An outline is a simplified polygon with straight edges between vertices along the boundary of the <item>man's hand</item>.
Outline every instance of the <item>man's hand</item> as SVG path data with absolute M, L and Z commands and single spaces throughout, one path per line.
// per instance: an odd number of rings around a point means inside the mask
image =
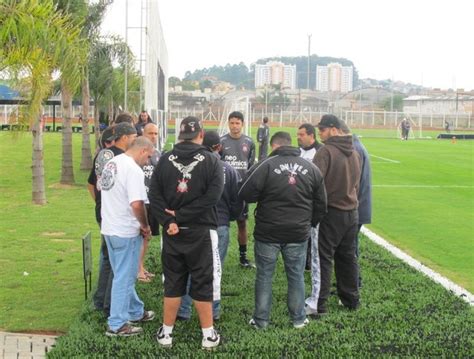
M 167 234 L 171 236 L 176 235 L 178 232 L 179 234 L 179 228 L 177 224 L 175 223 L 170 223 L 170 224 L 167 230 Z
M 145 226 L 141 226 L 140 229 L 140 233 L 143 237 L 146 241 L 147 240 L 151 239 L 152 235 L 151 234 L 151 229 L 149 225 Z
M 165 208 L 165 212 L 174 217 L 176 217 L 175 211 L 174 210 L 166 209 Z

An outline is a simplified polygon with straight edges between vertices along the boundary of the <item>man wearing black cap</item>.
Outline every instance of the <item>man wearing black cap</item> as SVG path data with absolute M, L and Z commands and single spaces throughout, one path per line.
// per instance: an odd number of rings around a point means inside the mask
M 99 180 L 106 163 L 116 156 L 125 152 L 136 137 L 136 131 L 133 126 L 127 123 L 123 123 L 107 127 L 102 134 L 101 139 L 101 144 L 105 147 L 98 153 L 94 159 L 93 166 L 88 179 L 88 189 L 96 205 L 95 207 L 96 219 L 99 225 L 101 224 L 101 196 Z M 99 261 L 99 273 L 97 289 L 94 295 L 93 300 L 96 309 L 103 311 L 108 317 L 110 309 L 110 299 L 113 275 L 109 260 L 107 248 L 104 238 L 101 235 L 101 245 Z
M 346 308 L 357 309 L 359 305 L 358 272 L 358 264 L 356 254 L 356 236 L 358 225 L 358 214 L 357 210 L 358 204 L 357 195 L 361 173 L 361 167 L 359 155 L 353 148 L 352 136 L 340 134 L 341 123 L 335 115 L 324 115 L 318 125 L 320 139 L 325 145 L 316 154 L 314 161 L 323 174 L 326 187 L 328 204 L 328 212 L 321 222 L 319 230 L 319 249 L 321 272 L 321 285 L 317 310 L 318 314 L 323 315 L 328 312 L 327 303 L 330 293 L 332 265 L 334 259 L 337 285 L 337 292 L 341 302 Z
M 220 337 L 213 328 L 212 301 L 220 299 L 220 279 L 221 267 L 218 250 L 216 205 L 220 198 L 224 187 L 223 168 L 218 158 L 202 145 L 204 134 L 200 119 L 191 116 L 182 120 L 178 139 L 182 141 L 175 145 L 173 150 L 162 156 L 155 168 L 150 187 L 149 197 L 152 216 L 156 218 L 163 227 L 162 261 L 164 280 L 163 326 L 157 332 L 157 342 L 166 348 L 172 346 L 172 332 L 182 297 L 186 292 L 188 276 L 192 276 L 190 293 L 199 316 L 203 337 L 201 344 L 203 349 L 211 349 L 219 345 Z

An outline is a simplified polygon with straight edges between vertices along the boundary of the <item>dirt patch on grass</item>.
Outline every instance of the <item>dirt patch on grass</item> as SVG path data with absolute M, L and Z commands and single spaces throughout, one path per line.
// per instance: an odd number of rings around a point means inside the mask
M 63 184 L 59 183 L 55 183 L 48 186 L 48 188 L 55 189 L 72 189 L 78 187 L 75 185 Z
M 63 232 L 45 232 L 41 233 L 42 236 L 51 237 L 60 237 L 65 235 L 67 233 Z

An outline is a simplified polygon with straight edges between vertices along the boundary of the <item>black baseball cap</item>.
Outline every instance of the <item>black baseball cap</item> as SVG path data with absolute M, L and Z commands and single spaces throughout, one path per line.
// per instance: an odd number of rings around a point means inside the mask
M 113 126 L 113 135 L 106 139 L 107 141 L 111 141 L 120 139 L 122 136 L 129 135 L 137 134 L 137 132 L 134 126 L 133 126 L 127 122 L 122 122 Z
M 103 132 L 100 139 L 101 148 L 105 148 L 106 143 L 115 140 L 113 132 L 114 130 L 115 125 L 113 125 L 108 127 L 103 131 Z
M 331 128 L 331 127 L 335 128 L 340 129 L 341 125 L 340 121 L 337 117 L 333 115 L 327 114 L 328 115 L 323 115 L 317 127 L 321 129 L 322 128 Z
M 217 131 L 211 130 L 210 131 L 206 131 L 204 135 L 203 144 L 205 146 L 212 150 L 216 145 L 220 144 L 220 137 Z
M 191 140 L 197 137 L 197 135 L 201 132 L 203 128 L 201 122 L 198 118 L 193 116 L 190 116 L 185 118 L 181 121 L 179 134 L 178 139 L 183 140 Z

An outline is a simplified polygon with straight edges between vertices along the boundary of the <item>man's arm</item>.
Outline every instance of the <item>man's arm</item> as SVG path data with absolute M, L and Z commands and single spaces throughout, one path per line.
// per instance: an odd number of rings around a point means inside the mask
M 313 189 L 313 208 L 312 227 L 316 227 L 316 226 L 322 219 L 326 215 L 327 211 L 327 195 L 323 178 L 319 170 L 317 168 L 315 171 L 315 181 Z
M 255 163 L 256 151 L 255 143 L 252 140 L 251 143 L 250 149 L 249 153 L 249 157 L 248 168 L 249 170 L 254 164 Z
M 322 147 L 319 151 L 317 151 L 315 156 L 313 160 L 313 163 L 317 166 L 321 173 L 323 178 L 325 177 L 329 166 L 330 157 L 329 159 L 329 153 L 326 147 Z
M 263 186 L 266 176 L 265 171 L 267 167 L 263 163 L 258 163 L 251 168 L 248 173 L 246 178 L 243 183 L 238 193 L 239 197 L 245 201 L 249 203 L 255 203 L 258 199 L 263 188 Z
M 240 177 L 239 173 L 233 168 L 229 165 L 229 170 L 227 174 L 227 178 L 229 182 L 228 186 L 230 206 L 230 219 L 233 220 L 237 219 L 241 215 L 244 205 L 243 201 L 239 198 L 238 193 L 239 189 Z
M 96 200 L 95 191 L 95 186 L 89 183 L 88 182 L 87 188 L 91 196 L 94 201 Z
M 175 217 L 164 211 L 171 206 L 169 206 L 164 197 L 164 193 L 160 175 L 164 170 L 163 161 L 166 160 L 166 157 L 162 157 L 155 168 L 150 182 L 148 197 L 149 199 L 151 211 L 151 216 L 159 223 L 164 227 L 169 225 L 171 223 L 176 223 Z
M 151 230 L 148 221 L 146 209 L 144 202 L 145 201 L 135 201 L 130 204 L 134 215 L 139 222 L 140 224 L 141 233 L 145 239 L 151 237 Z

